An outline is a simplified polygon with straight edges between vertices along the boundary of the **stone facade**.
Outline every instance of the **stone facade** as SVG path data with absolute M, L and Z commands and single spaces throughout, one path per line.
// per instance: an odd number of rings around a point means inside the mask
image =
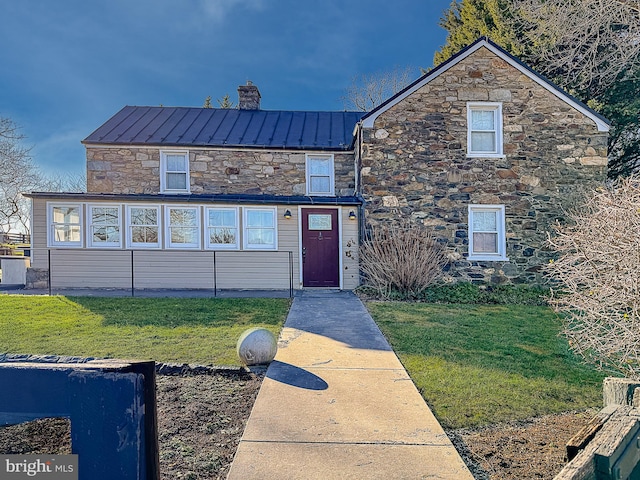
M 245 194 L 306 195 L 305 153 L 292 151 L 257 151 L 219 148 L 199 149 L 189 148 L 189 159 L 191 194 Z M 160 192 L 160 148 L 140 147 L 112 148 L 87 146 L 87 193 L 143 194 L 156 194 Z M 355 167 L 353 153 L 334 153 L 335 195 L 353 195 L 355 187 Z
M 549 261 L 552 254 L 544 248 L 553 223 L 564 218 L 564 208 L 574 206 L 581 192 L 606 180 L 607 134 L 598 130 L 593 120 L 581 113 L 483 46 L 378 116 L 372 129 L 363 129 L 360 179 L 367 206 L 367 221 L 371 224 L 393 221 L 399 217 L 410 218 L 430 228 L 441 242 L 447 245 L 450 262 L 447 275 L 449 281 L 465 280 L 480 283 L 518 283 L 541 282 L 539 266 Z M 507 262 L 468 261 L 468 208 L 469 204 L 505 204 L 506 216 Z M 467 102 L 498 102 L 502 103 L 504 146 L 504 158 L 467 158 Z

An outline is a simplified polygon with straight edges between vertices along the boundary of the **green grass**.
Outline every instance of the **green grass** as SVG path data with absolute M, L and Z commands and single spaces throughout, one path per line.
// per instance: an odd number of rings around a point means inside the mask
M 603 374 L 581 363 L 569 350 L 565 339 L 559 335 L 561 327 L 560 321 L 548 307 L 515 305 L 445 305 L 390 302 L 386 303 L 370 302 L 368 308 L 408 371 L 413 380 L 443 426 L 450 428 L 470 427 L 601 405 Z
M 118 298 L 0 295 L 0 352 L 104 357 L 128 359 L 150 359 L 162 362 L 191 363 L 221 365 L 239 365 L 234 348 L 239 336 L 247 328 L 263 326 L 278 335 L 288 311 L 290 301 L 281 299 L 220 299 Z

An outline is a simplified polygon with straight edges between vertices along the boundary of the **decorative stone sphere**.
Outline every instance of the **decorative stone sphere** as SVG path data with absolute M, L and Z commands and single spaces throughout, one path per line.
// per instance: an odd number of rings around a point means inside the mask
M 256 365 L 269 363 L 273 360 L 277 352 L 277 341 L 273 333 L 266 329 L 262 328 L 252 328 L 243 332 L 239 338 L 237 344 L 236 349 L 239 359 L 246 365 Z

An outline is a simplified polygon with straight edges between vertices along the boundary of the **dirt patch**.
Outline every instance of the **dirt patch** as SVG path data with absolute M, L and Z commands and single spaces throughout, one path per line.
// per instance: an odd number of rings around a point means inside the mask
M 262 380 L 262 375 L 216 375 L 157 376 L 157 394 L 161 479 L 166 480 L 225 479 Z M 565 465 L 565 443 L 597 412 L 589 411 L 546 416 L 529 420 L 470 430 L 458 430 L 447 432 L 476 478 L 494 480 L 519 479 L 552 479 Z M 0 454 L 32 453 L 37 454 L 55 454 L 70 453 L 69 421 L 62 419 L 47 419 L 8 427 L 0 428 Z
M 555 415 L 544 416 L 524 421 L 501 424 L 483 428 L 454 430 L 447 433 L 465 461 L 476 479 L 489 480 L 534 479 L 553 479 L 566 464 L 566 443 L 573 436 L 598 412 L 594 410 L 582 412 L 572 412 Z

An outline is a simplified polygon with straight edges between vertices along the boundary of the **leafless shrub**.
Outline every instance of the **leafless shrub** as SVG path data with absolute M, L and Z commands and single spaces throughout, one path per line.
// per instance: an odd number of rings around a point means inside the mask
M 360 248 L 361 269 L 366 278 L 366 283 L 373 288 L 384 298 L 389 298 L 392 292 L 398 292 L 409 297 L 414 297 L 440 277 L 443 268 L 447 262 L 443 249 L 424 228 L 415 225 L 403 224 L 392 226 L 379 226 L 373 228 L 370 237 Z
M 579 212 L 571 214 L 572 224 L 557 228 L 557 235 L 550 239 L 551 244 L 559 254 L 559 258 L 548 265 L 546 269 L 548 274 L 562 285 L 561 293 L 551 302 L 565 318 L 564 332 L 572 349 L 587 361 L 601 368 L 614 369 L 631 378 L 640 379 L 640 177 L 624 179 L 609 188 L 599 188 L 588 197 L 584 206 Z

